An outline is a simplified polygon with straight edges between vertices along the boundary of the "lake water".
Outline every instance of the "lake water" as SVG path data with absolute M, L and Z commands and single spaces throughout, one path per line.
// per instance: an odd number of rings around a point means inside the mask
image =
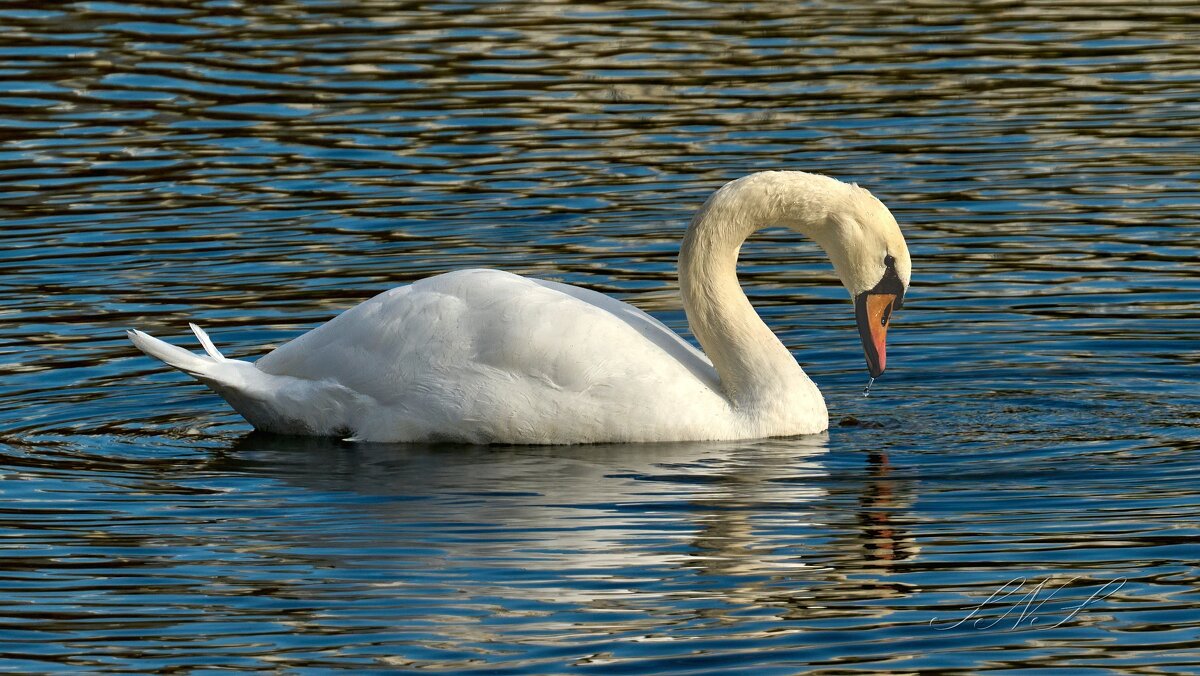
M 0 506 L 0 670 L 317 672 L 333 668 L 600 674 L 996 671 L 1030 668 L 1153 673 L 1200 671 L 1200 186 L 1200 43 L 1192 3 L 817 3 L 645 1 L 613 5 L 212 0 L 204 3 L 8 2 L 0 10 Z M 763 233 L 743 250 L 742 279 L 754 304 L 826 393 L 833 420 L 826 436 L 731 443 L 564 447 L 375 446 L 255 435 L 214 393 L 136 352 L 123 335 L 132 326 L 197 349 L 185 323 L 202 324 L 229 355 L 254 357 L 383 289 L 451 269 L 484 266 L 589 286 L 633 302 L 685 333 L 673 272 L 678 240 L 694 208 L 721 183 L 759 169 L 814 170 L 871 187 L 897 214 L 913 251 L 913 287 L 892 328 L 887 373 L 863 399 L 866 372 L 849 302 L 818 250 L 782 231 Z

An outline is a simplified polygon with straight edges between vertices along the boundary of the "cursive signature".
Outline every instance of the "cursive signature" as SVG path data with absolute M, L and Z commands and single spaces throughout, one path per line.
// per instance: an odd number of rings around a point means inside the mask
M 1033 584 L 1027 577 L 1017 577 L 1007 582 L 991 594 L 986 600 L 972 608 L 966 615 L 954 622 L 947 620 L 933 629 L 941 631 L 957 628 L 969 622 L 972 629 L 989 629 L 995 627 L 1007 618 L 1012 617 L 1010 631 L 1020 627 L 1033 628 L 1041 622 L 1037 628 L 1056 628 L 1072 620 L 1090 605 L 1108 598 L 1121 589 L 1126 582 L 1127 578 L 1118 578 L 1106 582 L 1093 590 L 1092 586 L 1072 586 L 1081 576 L 1076 576 L 1057 586 L 1050 585 L 1050 578 Z M 1041 621 L 1047 616 L 1058 621 L 1052 624 Z M 940 620 L 935 617 L 928 622 L 932 626 Z M 1085 597 L 1080 593 L 1094 590 Z

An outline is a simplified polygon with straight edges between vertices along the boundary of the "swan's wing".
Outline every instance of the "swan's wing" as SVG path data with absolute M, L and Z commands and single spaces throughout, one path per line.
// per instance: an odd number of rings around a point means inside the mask
M 256 363 L 264 372 L 320 380 L 332 380 L 384 402 L 401 397 L 478 397 L 505 391 L 520 397 L 529 381 L 552 390 L 580 392 L 594 387 L 637 392 L 639 382 L 643 388 L 701 387 L 718 393 L 720 384 L 710 362 L 697 350 L 645 312 L 599 293 L 560 283 L 533 280 L 497 270 L 464 270 L 429 278 L 379 294 L 263 357 Z
M 530 279 L 529 281 L 570 296 L 589 304 L 606 312 L 628 325 L 694 373 L 699 380 L 716 376 L 710 361 L 706 355 L 654 317 L 634 306 L 593 290 L 557 282 L 544 280 Z M 711 386 L 716 387 L 715 380 Z

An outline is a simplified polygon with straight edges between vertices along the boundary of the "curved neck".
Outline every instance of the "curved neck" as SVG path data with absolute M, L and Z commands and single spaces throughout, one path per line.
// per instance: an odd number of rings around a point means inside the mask
M 682 243 L 679 261 L 680 288 L 689 326 L 718 372 L 723 390 L 735 407 L 752 406 L 768 400 L 786 400 L 814 386 L 789 352 L 757 314 L 738 283 L 736 268 L 740 247 L 753 232 L 766 227 L 787 226 L 800 231 L 824 245 L 818 231 L 829 211 L 827 201 L 808 186 L 793 186 L 778 176 L 758 174 L 727 184 L 707 201 L 693 220 Z M 818 182 L 820 189 L 829 178 L 801 174 Z

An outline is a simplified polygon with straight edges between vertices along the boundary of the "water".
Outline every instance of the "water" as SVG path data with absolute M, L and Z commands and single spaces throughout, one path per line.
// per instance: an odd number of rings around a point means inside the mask
M 518 673 L 673 673 L 1050 669 L 1200 671 L 1200 560 L 1199 223 L 1200 43 L 1186 3 L 835 3 L 422 4 L 215 1 L 204 3 L 6 3 L 0 10 L 0 203 L 0 472 L 4 473 L 0 600 L 0 668 L 12 671 L 319 671 L 337 667 Z M 734 443 L 559 448 L 376 446 L 258 436 L 207 390 L 137 354 L 122 333 L 134 326 L 198 349 L 186 326 L 196 320 L 229 356 L 255 356 L 380 290 L 454 268 L 486 266 L 586 285 L 628 299 L 685 331 L 673 275 L 676 244 L 692 210 L 721 182 L 768 167 L 816 170 L 871 187 L 902 221 L 914 259 L 913 287 L 890 333 L 889 369 L 868 399 L 859 394 L 865 370 L 850 304 L 819 252 L 783 232 L 766 232 L 743 250 L 742 276 L 752 300 L 826 393 L 834 422 L 827 436 Z

